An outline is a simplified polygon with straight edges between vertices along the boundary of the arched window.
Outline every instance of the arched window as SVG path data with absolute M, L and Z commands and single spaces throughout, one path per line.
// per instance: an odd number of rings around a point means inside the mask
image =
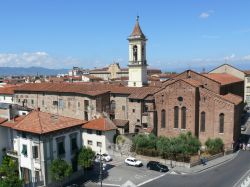
M 201 132 L 205 132 L 205 128 L 206 118 L 205 114 L 206 115 L 204 111 L 202 112 L 201 113 L 201 117 L 200 126 L 200 130 Z
M 186 129 L 186 107 L 182 107 L 181 110 L 181 118 L 182 116 L 181 121 L 181 129 Z
M 137 61 L 137 52 L 138 54 L 137 50 L 137 46 L 135 44 L 133 47 L 133 55 L 134 61 Z
M 112 99 L 110 106 L 111 111 L 114 111 L 116 108 L 116 102 L 113 100 Z
M 180 107 L 176 106 L 174 108 L 174 128 L 178 128 L 179 118 L 178 120 L 179 116 L 179 108 Z
M 224 115 L 222 112 L 219 116 L 219 133 L 224 133 Z
M 161 111 L 161 128 L 165 128 L 166 126 L 166 113 L 164 109 Z

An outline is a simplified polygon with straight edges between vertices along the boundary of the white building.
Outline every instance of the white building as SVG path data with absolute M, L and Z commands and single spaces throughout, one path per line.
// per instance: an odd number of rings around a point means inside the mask
M 139 21 L 138 18 L 140 17 L 137 17 L 136 24 L 132 33 L 129 37 L 128 39 L 129 43 L 129 66 L 128 64 L 129 70 L 129 79 L 128 86 L 131 87 L 142 87 L 142 86 L 147 84 L 148 83 L 147 78 L 147 69 L 146 50 L 146 43 L 147 39 L 143 33 L 139 25 Z
M 245 85 L 244 100 L 248 105 L 249 107 L 250 105 L 250 71 L 245 71 L 245 84 L 243 85 Z
M 78 170 L 76 151 L 82 146 L 81 127 L 86 121 L 54 115 L 39 111 L 33 111 L 24 117 L 20 117 L 18 120 L 2 122 L 1 127 L 10 132 L 7 136 L 10 141 L 6 143 L 7 155 L 11 156 L 18 159 L 20 176 L 26 184 L 38 186 L 55 186 L 50 177 L 49 168 L 52 160 L 59 157 L 62 158 L 72 165 L 73 170 L 76 174 Z
M 85 124 L 84 124 L 83 128 L 82 137 L 84 146 L 92 148 L 92 150 L 99 154 L 100 150 L 101 150 L 102 153 L 108 153 L 109 148 L 113 143 L 114 135 L 115 137 L 117 127 L 114 124 L 110 119 L 103 117 L 101 117 L 101 118 L 93 120 L 90 121 Z

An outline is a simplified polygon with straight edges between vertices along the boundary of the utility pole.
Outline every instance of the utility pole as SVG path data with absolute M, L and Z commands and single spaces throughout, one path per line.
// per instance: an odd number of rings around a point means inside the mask
M 99 156 L 100 161 L 100 165 L 99 178 L 101 186 L 102 187 L 102 172 L 103 168 L 102 159 L 101 148 L 100 150 L 100 158 Z

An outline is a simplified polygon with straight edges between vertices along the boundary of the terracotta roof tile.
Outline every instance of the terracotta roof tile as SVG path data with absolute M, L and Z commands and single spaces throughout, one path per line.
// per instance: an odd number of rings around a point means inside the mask
M 6 121 L 9 119 L 4 118 L 0 118 L 0 125 Z
M 111 120 L 107 118 L 101 117 L 102 118 L 92 120 L 83 125 L 82 128 L 87 129 L 97 130 L 102 131 L 106 131 L 113 130 L 117 129 L 117 128 L 113 122 Z
M 122 127 L 126 126 L 129 122 L 128 120 L 114 119 L 113 122 L 117 127 Z
M 12 128 L 16 130 L 34 133 L 39 134 L 43 134 L 68 128 L 77 126 L 81 126 L 87 121 L 67 117 L 55 115 L 48 113 L 43 112 L 35 110 L 31 112 L 15 125 Z
M 20 117 L 13 118 L 13 119 L 9 121 L 6 119 L 7 121 L 4 122 L 0 124 L 1 126 L 8 127 L 12 128 L 16 125 L 22 120 L 23 120 L 25 116 L 18 116 Z
M 14 93 L 14 89 L 20 86 L 21 86 L 21 84 L 19 85 L 5 85 L 4 87 L 0 87 L 0 94 L 13 95 Z
M 227 100 L 230 101 L 230 102 L 235 104 L 236 105 L 240 104 L 243 100 L 242 97 L 235 95 L 231 93 L 227 94 L 222 96 L 222 97 Z
M 243 72 L 247 75 L 250 75 L 250 70 L 246 70 Z
M 225 85 L 234 83 L 238 82 L 242 82 L 244 80 L 240 80 L 242 79 L 236 77 L 229 74 L 223 73 L 211 73 L 207 74 L 202 74 L 205 76 L 218 82 L 222 84 L 220 85 Z

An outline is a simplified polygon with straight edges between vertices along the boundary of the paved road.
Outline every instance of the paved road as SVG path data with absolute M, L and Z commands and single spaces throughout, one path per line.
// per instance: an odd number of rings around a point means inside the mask
M 161 187 L 180 187 L 178 186 L 193 187 L 199 186 L 206 187 L 232 187 L 250 168 L 250 152 L 248 151 L 241 151 L 237 157 L 233 160 L 227 163 L 217 167 L 204 172 L 198 174 L 188 175 L 166 175 L 158 179 L 143 185 L 143 187 L 150 187 L 154 186 Z

